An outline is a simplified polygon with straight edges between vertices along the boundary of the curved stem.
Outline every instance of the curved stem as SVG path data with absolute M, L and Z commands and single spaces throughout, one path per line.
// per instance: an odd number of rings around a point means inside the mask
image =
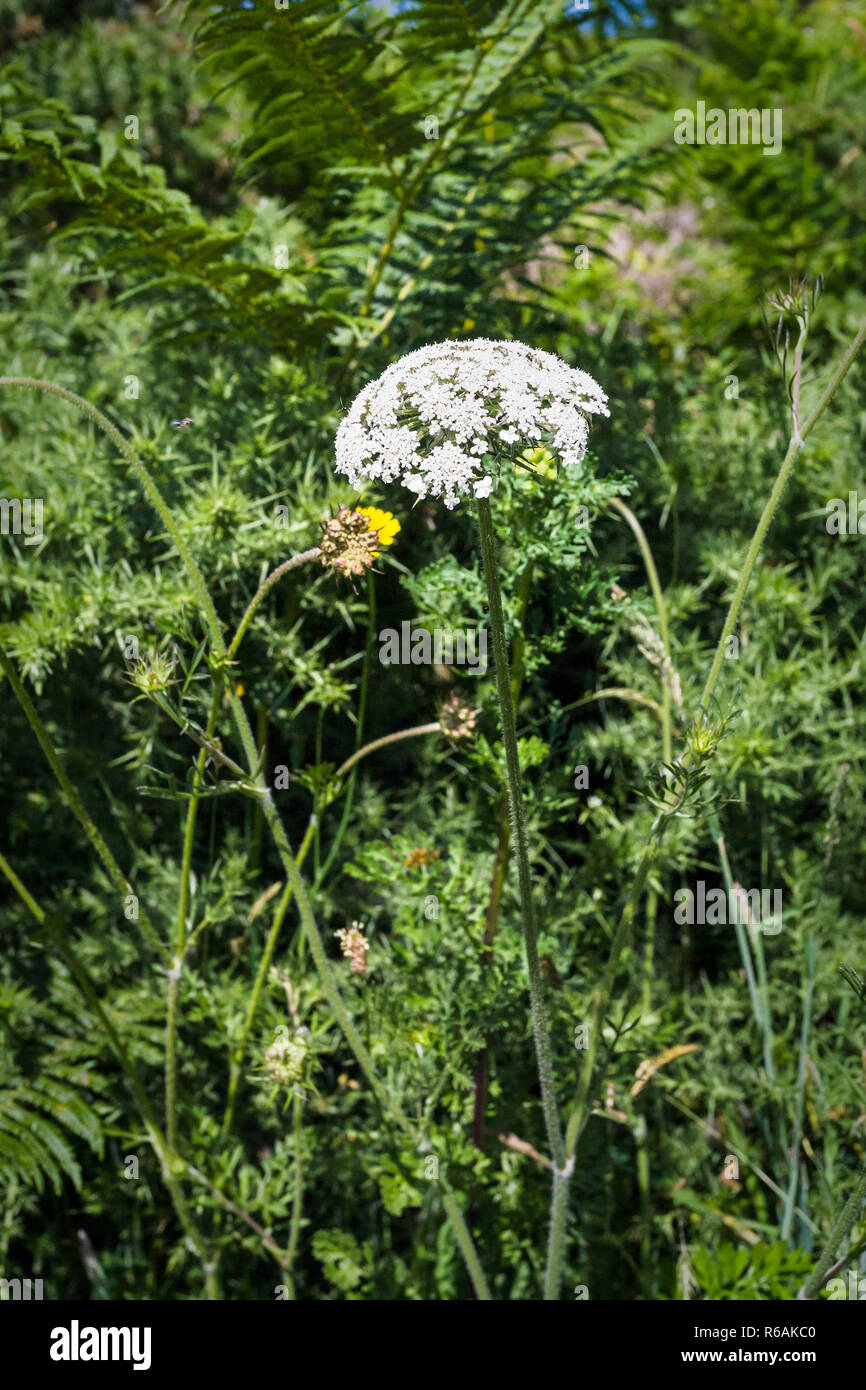
M 229 660 L 233 659 L 247 630 L 256 610 L 266 596 L 283 575 L 303 563 L 316 558 L 322 554 L 320 548 L 314 547 L 289 558 L 268 575 L 250 602 L 242 618 L 228 649 Z
M 423 725 L 414 727 L 384 736 L 369 743 L 352 754 L 337 770 L 334 775 L 335 779 L 342 777 L 359 761 L 371 753 L 381 748 L 408 738 L 439 732 L 441 727 L 437 720 Z
M 662 723 L 664 714 L 657 701 L 639 691 L 623 687 L 608 687 L 593 692 L 563 707 L 560 715 L 598 700 L 609 699 L 620 699 L 626 702 L 640 705 L 653 711 Z
M 198 600 L 211 632 L 219 632 L 222 651 L 219 655 L 225 655 L 220 626 L 214 605 L 202 574 L 171 512 L 150 473 L 133 448 L 111 421 L 89 402 L 65 388 L 39 378 L 0 376 L 0 385 L 37 390 L 59 397 L 89 417 L 112 441 L 123 455 L 175 544 L 187 570 Z
M 670 763 L 672 756 L 670 673 L 672 669 L 670 645 L 666 606 L 653 556 L 645 534 L 637 518 L 628 506 L 618 498 L 609 498 L 609 505 L 623 517 L 636 537 L 645 566 L 656 606 L 664 655 L 664 663 L 661 674 L 663 704 L 662 708 L 663 750 L 664 762 Z
M 492 518 L 489 500 L 478 499 L 478 513 L 483 567 L 487 589 L 496 682 L 500 708 L 515 856 L 517 861 L 532 1018 L 543 1110 L 549 1143 L 556 1167 L 561 1170 L 565 1165 L 565 1152 L 555 1096 L 549 1032 L 537 946 L 537 933 L 529 861 L 527 828 L 520 784 L 520 774 L 515 721 Z

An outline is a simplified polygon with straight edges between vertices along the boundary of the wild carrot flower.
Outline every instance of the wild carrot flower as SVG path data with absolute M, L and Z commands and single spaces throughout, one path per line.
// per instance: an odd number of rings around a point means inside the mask
M 343 956 L 349 959 L 353 973 L 362 974 L 366 973 L 366 964 L 369 942 L 364 933 L 360 922 L 353 921 L 351 928 L 338 930 L 334 935 L 339 940 Z
M 400 481 L 420 498 L 441 497 L 450 509 L 464 496 L 489 497 L 500 457 L 514 446 L 549 449 L 563 467 L 579 463 L 585 454 L 591 414 L 608 414 L 607 397 L 592 377 L 552 354 L 516 342 L 475 339 L 434 344 L 405 355 L 359 393 L 336 432 L 336 467 L 359 488 L 366 480 Z
M 448 696 L 439 708 L 439 723 L 443 733 L 454 741 L 472 737 L 477 727 L 478 712 L 460 693 L 454 692 Z

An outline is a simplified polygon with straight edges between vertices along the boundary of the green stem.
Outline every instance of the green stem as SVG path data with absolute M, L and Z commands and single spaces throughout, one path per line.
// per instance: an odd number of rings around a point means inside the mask
M 601 1028 L 610 1003 L 621 956 L 626 944 L 657 848 L 662 838 L 669 816 L 661 813 L 654 821 L 636 873 L 630 894 L 623 908 L 610 950 L 607 964 L 600 983 L 593 995 L 588 1033 L 588 1042 L 575 1102 L 566 1130 L 566 1152 L 571 1160 L 587 1117 L 586 1112 Z
M 545 1124 L 552 1155 L 558 1170 L 565 1167 L 565 1152 L 555 1096 L 552 1060 L 542 978 L 538 956 L 536 923 L 529 861 L 528 838 L 520 780 L 520 772 L 514 711 L 492 517 L 489 500 L 478 498 L 478 514 L 483 568 L 487 590 L 496 682 L 499 701 L 506 766 L 507 783 L 515 856 L 517 862 L 532 1019 Z
M 76 788 L 67 775 L 40 719 L 5 649 L 0 645 L 0 667 L 6 676 L 54 775 L 64 793 L 71 808 L 97 853 L 110 879 L 123 897 L 134 896 L 134 890 L 120 868 L 86 809 Z M 139 902 L 138 920 L 144 934 L 165 963 L 170 966 L 171 959 L 146 913 Z
M 0 869 L 32 914 L 41 925 L 46 921 L 44 912 L 29 892 L 4 856 L 0 852 Z
M 866 315 L 814 408 L 792 439 L 751 541 L 702 695 L 701 704 L 706 710 L 715 690 L 725 657 L 727 641 L 736 624 L 760 549 L 796 458 L 805 440 L 850 368 L 866 336 Z M 605 973 L 593 1001 L 593 1019 L 602 1022 L 609 1002 L 621 955 L 629 938 L 638 902 L 642 893 L 668 817 L 663 815 L 655 819 L 642 853 L 631 892 L 624 908 L 613 940 Z M 576 1147 L 586 1119 L 586 1109 L 597 1047 L 597 1026 L 590 1026 L 589 1042 L 574 1107 L 569 1118 L 566 1134 L 566 1150 L 570 1161 L 575 1157 Z
M 258 1236 L 263 1246 L 272 1256 L 282 1270 L 287 1270 L 287 1253 L 275 1242 L 270 1234 L 247 1212 L 236 1204 L 198 1170 L 191 1165 L 186 1165 L 186 1173 L 200 1184 L 226 1209 L 250 1227 Z
M 790 1151 L 790 1172 L 781 1228 L 781 1238 L 790 1248 L 795 1204 L 800 1174 L 799 1157 L 802 1136 L 806 1081 L 806 1067 L 813 1003 L 815 972 L 815 936 L 810 933 L 807 943 L 806 960 L 807 975 L 800 1038 L 797 1085 Z
M 170 1151 L 174 1152 L 176 1145 L 176 1049 L 178 1002 L 180 977 L 187 944 L 187 919 L 192 856 L 200 792 L 208 750 L 204 746 L 200 749 L 196 762 L 192 789 L 187 811 L 183 843 L 180 887 L 174 947 L 174 960 L 168 975 L 166 1019 L 165 1084 L 165 1117 L 167 1142 Z M 205 736 L 208 740 L 212 739 L 217 721 L 223 681 L 216 678 Z
M 453 1191 L 444 1179 L 440 1176 L 439 1183 L 442 1193 L 443 1204 L 451 1222 L 478 1299 L 484 1301 L 490 1301 L 491 1297 L 487 1282 L 468 1228 Z
M 264 581 L 247 607 L 228 649 L 228 656 L 230 660 L 234 658 L 242 640 L 259 605 L 283 575 L 298 566 L 321 555 L 321 550 L 317 547 L 294 555 L 277 567 Z
M 67 939 L 60 923 L 54 922 L 48 925 L 45 912 L 30 894 L 4 857 L 0 854 L 0 867 L 40 925 L 46 928 L 50 939 L 68 968 L 72 977 L 103 1029 L 131 1086 L 150 1142 L 160 1161 L 161 1171 L 179 1219 L 203 1269 L 207 1298 L 219 1299 L 219 1288 L 216 1276 L 216 1261 L 208 1252 L 186 1205 L 174 1167 L 173 1157 L 159 1128 L 136 1068 L 115 1028 L 100 1001 L 92 980 Z
M 375 622 L 376 618 L 375 590 L 371 573 L 367 571 L 368 616 L 366 648 L 361 684 L 356 729 L 355 745 L 356 751 L 362 747 L 367 702 L 371 657 L 376 630 Z M 348 826 L 354 795 L 357 773 L 353 771 L 346 790 L 340 822 L 326 858 L 314 882 L 314 887 L 317 891 L 325 879 L 342 843 Z
M 660 633 L 664 655 L 664 663 L 661 674 L 662 696 L 663 759 L 667 764 L 672 760 L 671 690 L 670 676 L 672 671 L 671 654 L 666 606 L 655 562 L 645 534 L 636 516 L 620 498 L 610 498 L 609 503 L 626 521 L 636 538 L 643 558 L 658 614 Z
M 763 1020 L 746 928 L 740 920 L 740 913 L 736 912 L 734 925 L 740 954 L 745 974 L 754 1016 L 759 1031 L 763 1033 Z M 725 885 L 728 903 L 732 900 L 731 896 L 734 890 L 734 881 L 727 851 L 726 842 L 714 809 L 706 797 L 705 800 L 709 829 L 717 847 Z
M 734 630 L 757 559 L 773 516 L 796 460 L 808 435 L 849 370 L 866 337 L 866 317 L 864 317 L 855 336 L 817 403 L 797 433 L 792 434 L 783 462 L 763 510 L 749 547 L 719 640 L 714 658 L 701 698 L 701 705 L 706 709 L 715 690 L 725 657 L 727 643 Z
M 291 884 L 287 883 L 278 904 L 258 967 L 252 991 L 246 1009 L 239 1040 L 232 1057 L 227 1103 L 223 1124 L 223 1133 L 228 1134 L 233 1123 L 238 1087 L 247 1043 L 260 997 L 286 912 L 292 895 Z M 314 828 L 312 820 L 308 826 L 297 856 L 298 867 L 302 867 L 313 838 Z
M 554 1167 L 547 1268 L 544 1289 L 544 1299 L 557 1299 L 564 1253 L 568 1185 L 573 1167 L 567 1165 L 563 1138 L 555 1096 L 553 1068 L 543 984 L 538 955 L 537 934 L 529 860 L 528 837 L 521 788 L 515 717 L 490 502 L 484 497 L 477 502 L 483 568 L 487 591 L 496 683 L 499 701 L 514 852 L 517 865 L 532 1022 L 544 1119 Z
M 302 1101 L 300 1096 L 296 1090 L 293 1097 L 293 1117 L 295 1148 L 295 1184 L 289 1242 L 286 1257 L 289 1270 L 293 1269 L 298 1247 L 302 1211 L 303 1189 Z
M 663 651 L 663 663 L 661 673 L 662 695 L 662 708 L 661 712 L 663 761 L 669 765 L 672 760 L 672 735 L 671 702 L 673 672 L 666 605 L 652 551 L 642 526 L 630 508 L 620 498 L 610 498 L 608 504 L 623 517 L 636 537 L 646 569 L 657 611 Z M 650 1012 L 654 953 L 657 898 L 655 891 L 651 890 L 648 897 L 646 934 L 643 969 L 643 1008 L 646 1013 Z
M 170 510 L 147 468 L 132 447 L 112 422 L 89 402 L 72 392 L 51 382 L 36 378 L 24 377 L 0 377 L 0 385 L 43 391 L 61 398 L 89 417 L 112 441 L 123 455 L 175 544 L 186 568 L 202 611 L 212 632 L 219 629 L 219 620 L 203 576 Z

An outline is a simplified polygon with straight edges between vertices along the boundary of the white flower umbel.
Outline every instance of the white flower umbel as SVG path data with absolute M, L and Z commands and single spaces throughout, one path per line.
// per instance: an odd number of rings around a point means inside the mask
M 492 489 L 494 461 L 513 447 L 544 443 L 566 468 L 584 458 L 592 414 L 609 415 L 606 395 L 592 377 L 552 354 L 514 341 L 477 339 L 432 344 L 404 356 L 359 392 L 336 434 L 336 468 L 359 489 L 367 480 L 400 481 L 419 497 L 441 498 L 452 509 L 462 496 L 488 497 Z

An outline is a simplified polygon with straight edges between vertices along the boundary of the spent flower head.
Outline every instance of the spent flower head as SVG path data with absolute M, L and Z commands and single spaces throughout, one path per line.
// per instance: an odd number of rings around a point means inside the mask
M 320 543 L 322 565 L 333 569 L 350 578 L 362 574 L 371 567 L 378 553 L 380 540 L 367 515 L 358 510 L 341 507 L 336 514 L 325 523 Z
M 501 456 L 530 447 L 549 449 L 562 467 L 579 463 L 586 451 L 590 415 L 609 414 L 606 395 L 592 377 L 550 353 L 514 341 L 475 339 L 434 344 L 409 353 L 361 390 L 336 431 L 336 469 L 359 487 L 369 480 L 400 481 L 420 498 L 441 498 L 450 509 L 464 496 L 488 497 L 494 484 L 493 473 Z
M 265 1055 L 265 1072 L 272 1081 L 284 1085 L 292 1085 L 299 1081 L 302 1075 L 307 1053 L 307 1045 L 303 1038 L 298 1036 L 291 1038 L 281 1034 L 268 1048 Z

